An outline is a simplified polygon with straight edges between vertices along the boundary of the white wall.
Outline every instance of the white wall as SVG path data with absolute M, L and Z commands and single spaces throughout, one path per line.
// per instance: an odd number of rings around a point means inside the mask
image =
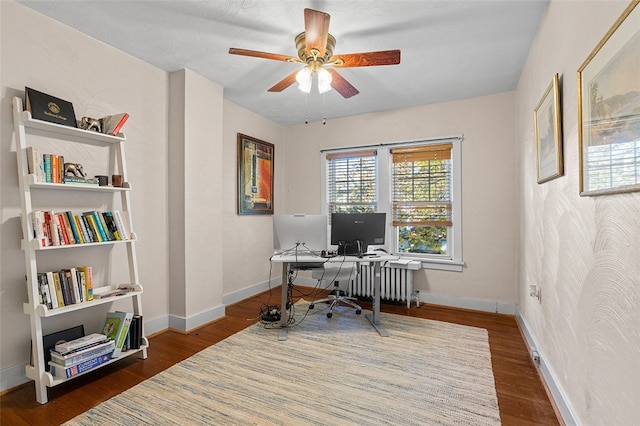
M 129 179 L 134 189 L 132 193 L 133 227 L 139 238 L 137 245 L 140 281 L 145 287 L 143 310 L 146 322 L 163 319 L 159 327 L 165 326 L 168 309 L 167 158 L 167 73 L 103 44 L 12 1 L 1 1 L 0 6 L 2 10 L 0 36 L 2 43 L 1 53 L 0 146 L 0 232 L 1 348 L 2 389 L 15 384 L 4 380 L 14 372 L 24 375 L 24 364 L 29 358 L 30 333 L 29 318 L 22 312 L 22 304 L 27 301 L 24 260 L 20 245 L 21 233 L 19 220 L 20 206 L 11 102 L 13 96 L 23 96 L 25 84 L 72 102 L 77 116 L 101 117 L 108 114 L 126 111 L 131 116 L 124 129 L 127 136 L 126 150 Z M 75 314 L 47 322 L 46 332 L 56 331 L 82 322 Z M 111 257 L 112 249 L 95 248 L 86 252 L 76 251 L 80 262 L 84 256 L 97 251 Z M 114 270 L 112 283 L 128 282 L 128 274 L 124 271 Z M 104 317 L 96 312 L 96 318 L 90 321 L 90 332 L 98 331 Z M 54 265 L 57 256 L 67 259 L 62 253 L 42 255 Z M 70 158 L 82 152 L 61 152 Z M 91 174 L 100 174 L 95 170 L 85 170 Z M 59 210 L 65 206 L 53 206 Z
M 640 281 L 640 192 L 584 198 L 579 196 L 579 153 L 577 131 L 577 70 L 628 5 L 629 1 L 568 1 L 552 0 L 522 73 L 517 90 L 518 188 L 521 229 L 518 246 L 519 294 L 518 305 L 524 322 L 535 343 L 557 394 L 563 401 L 568 419 L 584 425 L 624 425 L 637 424 L 640 413 Z M 539 185 L 536 181 L 533 111 L 556 72 L 562 79 L 561 86 L 565 176 Z M 535 284 L 542 288 L 542 303 L 528 296 L 528 286 Z
M 282 213 L 282 207 L 285 201 L 285 194 L 283 176 L 286 168 L 285 141 L 286 128 L 228 101 L 224 101 L 224 139 L 222 167 L 222 191 L 221 206 L 224 226 L 218 228 L 223 236 L 223 288 L 225 304 L 233 303 L 268 288 L 269 278 L 280 277 L 280 269 L 271 272 L 269 258 L 273 254 L 272 233 L 272 215 L 237 215 L 237 134 L 242 133 L 275 145 L 275 165 L 274 213 Z
M 516 240 L 517 230 L 515 166 L 516 150 L 514 127 L 514 92 L 459 101 L 330 120 L 325 125 L 318 123 L 291 127 L 287 137 L 285 181 L 285 212 L 319 213 L 321 196 L 320 149 L 394 142 L 463 134 L 462 150 L 463 256 L 465 267 L 463 272 L 423 270 L 416 273 L 414 286 L 421 291 L 422 299 L 458 306 L 487 310 L 512 311 L 516 301 Z

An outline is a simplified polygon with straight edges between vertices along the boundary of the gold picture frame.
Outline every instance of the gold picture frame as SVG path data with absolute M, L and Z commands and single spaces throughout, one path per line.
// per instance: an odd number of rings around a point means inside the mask
M 637 7 L 640 0 L 633 0 L 589 56 L 577 71 L 578 87 L 578 133 L 580 156 L 580 173 L 579 190 L 581 196 L 589 196 L 636 191 L 640 191 L 640 82 L 638 64 L 640 64 L 640 7 Z
M 237 133 L 238 165 L 238 215 L 273 214 L 274 172 L 274 145 L 246 135 Z
M 563 175 L 563 155 L 560 101 L 559 80 L 558 74 L 556 73 L 537 106 L 534 111 L 534 119 L 536 150 L 536 158 L 537 182 L 540 184 Z

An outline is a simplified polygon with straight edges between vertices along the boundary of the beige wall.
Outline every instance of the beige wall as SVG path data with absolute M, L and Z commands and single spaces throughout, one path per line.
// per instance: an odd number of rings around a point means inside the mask
M 198 300 L 193 294 L 208 291 L 207 282 L 182 290 L 184 309 L 178 316 L 197 320 L 199 312 L 216 309 L 220 302 L 228 304 L 266 288 L 272 273 L 267 259 L 271 252 L 271 217 L 236 215 L 236 133 L 241 132 L 276 144 L 276 213 L 320 212 L 320 149 L 325 148 L 463 134 L 463 253 L 466 266 L 463 272 L 421 271 L 416 281 L 425 299 L 453 305 L 507 310 L 517 303 L 523 324 L 543 358 L 543 366 L 571 418 L 583 424 L 633 424 L 640 416 L 639 396 L 640 302 L 640 226 L 640 193 L 583 198 L 578 196 L 578 163 L 575 71 L 626 6 L 627 1 L 552 1 L 535 40 L 516 92 L 329 121 L 326 125 L 312 124 L 285 128 L 227 101 L 222 100 L 222 133 L 210 139 L 204 131 L 182 128 L 183 134 L 196 142 L 189 149 L 214 141 L 213 152 L 218 170 L 211 169 L 214 184 L 203 208 L 212 208 L 217 219 L 208 235 L 222 238 L 211 247 L 188 223 L 188 239 L 178 244 L 171 238 L 170 174 L 173 135 L 169 133 L 169 79 L 168 74 L 8 0 L 0 3 L 1 68 L 0 133 L 0 348 L 1 390 L 18 383 L 10 377 L 24 380 L 23 367 L 29 356 L 29 323 L 21 305 L 27 298 L 24 280 L 23 254 L 20 250 L 19 200 L 10 98 L 22 94 L 25 84 L 73 101 L 78 116 L 127 111 L 132 115 L 126 127 L 129 176 L 134 188 L 132 200 L 141 280 L 145 288 L 143 307 L 148 332 L 169 326 L 171 280 L 178 279 L 169 266 L 179 250 L 183 256 L 177 267 L 184 269 L 192 262 L 204 263 L 213 255 L 221 261 L 210 266 L 221 269 L 205 298 Z M 536 184 L 532 112 L 555 72 L 562 76 L 562 87 L 566 176 L 541 185 Z M 82 320 L 77 315 L 51 322 L 46 331 L 54 331 Z M 177 197 L 193 211 L 199 206 L 199 198 L 184 192 Z M 527 296 L 530 283 L 542 287 L 542 304 Z M 198 87 L 217 94 L 220 88 L 193 75 Z M 201 279 L 202 269 L 192 278 Z
M 512 312 L 516 299 L 515 253 L 517 228 L 515 167 L 516 153 L 514 126 L 513 92 L 454 102 L 410 108 L 333 120 L 329 120 L 326 125 L 319 123 L 291 127 L 287 136 L 286 167 L 284 179 L 286 191 L 285 208 L 287 213 L 302 212 L 319 214 L 321 206 L 320 149 L 394 142 L 463 134 L 462 150 L 463 258 L 465 265 L 463 272 L 424 270 L 415 273 L 415 285 L 424 300 L 471 308 Z
M 167 74 L 163 71 L 92 39 L 12 1 L 1 1 L 1 39 L 0 166 L 1 197 L 0 202 L 0 284 L 1 296 L 0 321 L 1 333 L 0 364 L 3 390 L 11 373 L 24 374 L 24 364 L 29 358 L 30 333 L 29 318 L 22 312 L 22 303 L 27 301 L 24 260 L 20 245 L 21 233 L 19 221 L 20 205 L 11 102 L 13 96 L 22 96 L 26 85 L 71 101 L 79 118 L 85 115 L 95 117 L 125 111 L 131 116 L 125 127 L 127 138 L 126 150 L 129 179 L 134 189 L 132 193 L 133 227 L 139 238 L 137 245 L 140 281 L 145 288 L 143 310 L 146 321 L 161 320 L 157 327 L 165 327 L 168 308 L 167 164 Z M 94 262 L 88 258 L 97 252 L 117 264 L 122 260 L 117 249 L 95 248 L 87 251 L 73 250 L 78 262 Z M 46 322 L 45 332 L 57 331 L 83 322 L 83 314 L 65 315 Z M 43 265 L 70 262 L 65 253 L 42 253 Z M 86 325 L 87 332 L 96 332 L 105 318 L 98 309 Z M 112 283 L 128 282 L 127 270 L 115 268 L 111 275 L 103 277 Z M 58 205 L 54 197 L 44 200 L 55 210 L 71 207 Z M 82 150 L 63 152 L 69 157 L 82 158 Z M 93 174 L 100 165 L 85 171 Z M 124 309 L 127 305 L 116 305 L 112 309 Z M 85 202 L 78 199 L 78 206 Z
M 587 197 L 579 196 L 576 71 L 627 6 L 629 1 L 585 1 L 577 2 L 554 0 L 550 4 L 521 76 L 517 91 L 518 199 L 520 212 L 519 261 L 519 310 L 542 358 L 543 370 L 554 383 L 558 395 L 566 400 L 567 414 L 581 425 L 636 425 L 640 416 L 640 276 L 640 193 Z M 533 111 L 555 73 L 560 73 L 561 85 L 565 176 L 539 185 L 536 181 Z M 539 285 L 542 291 L 542 303 L 528 296 L 528 285 Z

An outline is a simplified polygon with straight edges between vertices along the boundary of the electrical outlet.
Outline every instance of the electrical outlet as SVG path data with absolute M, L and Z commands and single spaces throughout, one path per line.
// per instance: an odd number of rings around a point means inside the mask
M 529 295 L 538 299 L 539 303 L 541 303 L 541 289 L 536 285 L 530 285 L 529 288 Z
M 536 349 L 532 350 L 532 358 L 535 363 L 539 366 L 541 361 L 539 353 L 538 353 Z

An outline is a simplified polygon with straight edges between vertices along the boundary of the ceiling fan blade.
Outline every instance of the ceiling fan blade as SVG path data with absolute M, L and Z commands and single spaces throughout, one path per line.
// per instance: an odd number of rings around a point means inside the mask
M 299 71 L 298 69 L 290 74 L 270 88 L 267 90 L 270 92 L 280 92 L 292 85 L 292 84 L 296 82 L 296 75 Z
M 332 75 L 331 86 L 346 99 L 347 99 L 358 94 L 360 92 L 338 73 L 335 69 L 330 68 L 326 70 Z
M 342 68 L 371 66 L 394 65 L 400 63 L 400 50 L 389 50 L 385 51 L 368 52 L 336 55 L 330 58 L 330 62 L 342 60 L 343 64 L 336 63 L 334 66 Z
M 237 55 L 255 57 L 274 60 L 280 61 L 291 62 L 295 62 L 299 60 L 288 55 L 277 54 L 273 53 L 264 52 L 251 50 L 235 48 L 230 48 L 228 53 Z
M 312 49 L 319 51 L 319 57 L 323 57 L 325 55 L 327 43 L 330 20 L 330 15 L 326 13 L 307 8 L 304 9 L 305 31 L 306 50 L 309 54 Z

